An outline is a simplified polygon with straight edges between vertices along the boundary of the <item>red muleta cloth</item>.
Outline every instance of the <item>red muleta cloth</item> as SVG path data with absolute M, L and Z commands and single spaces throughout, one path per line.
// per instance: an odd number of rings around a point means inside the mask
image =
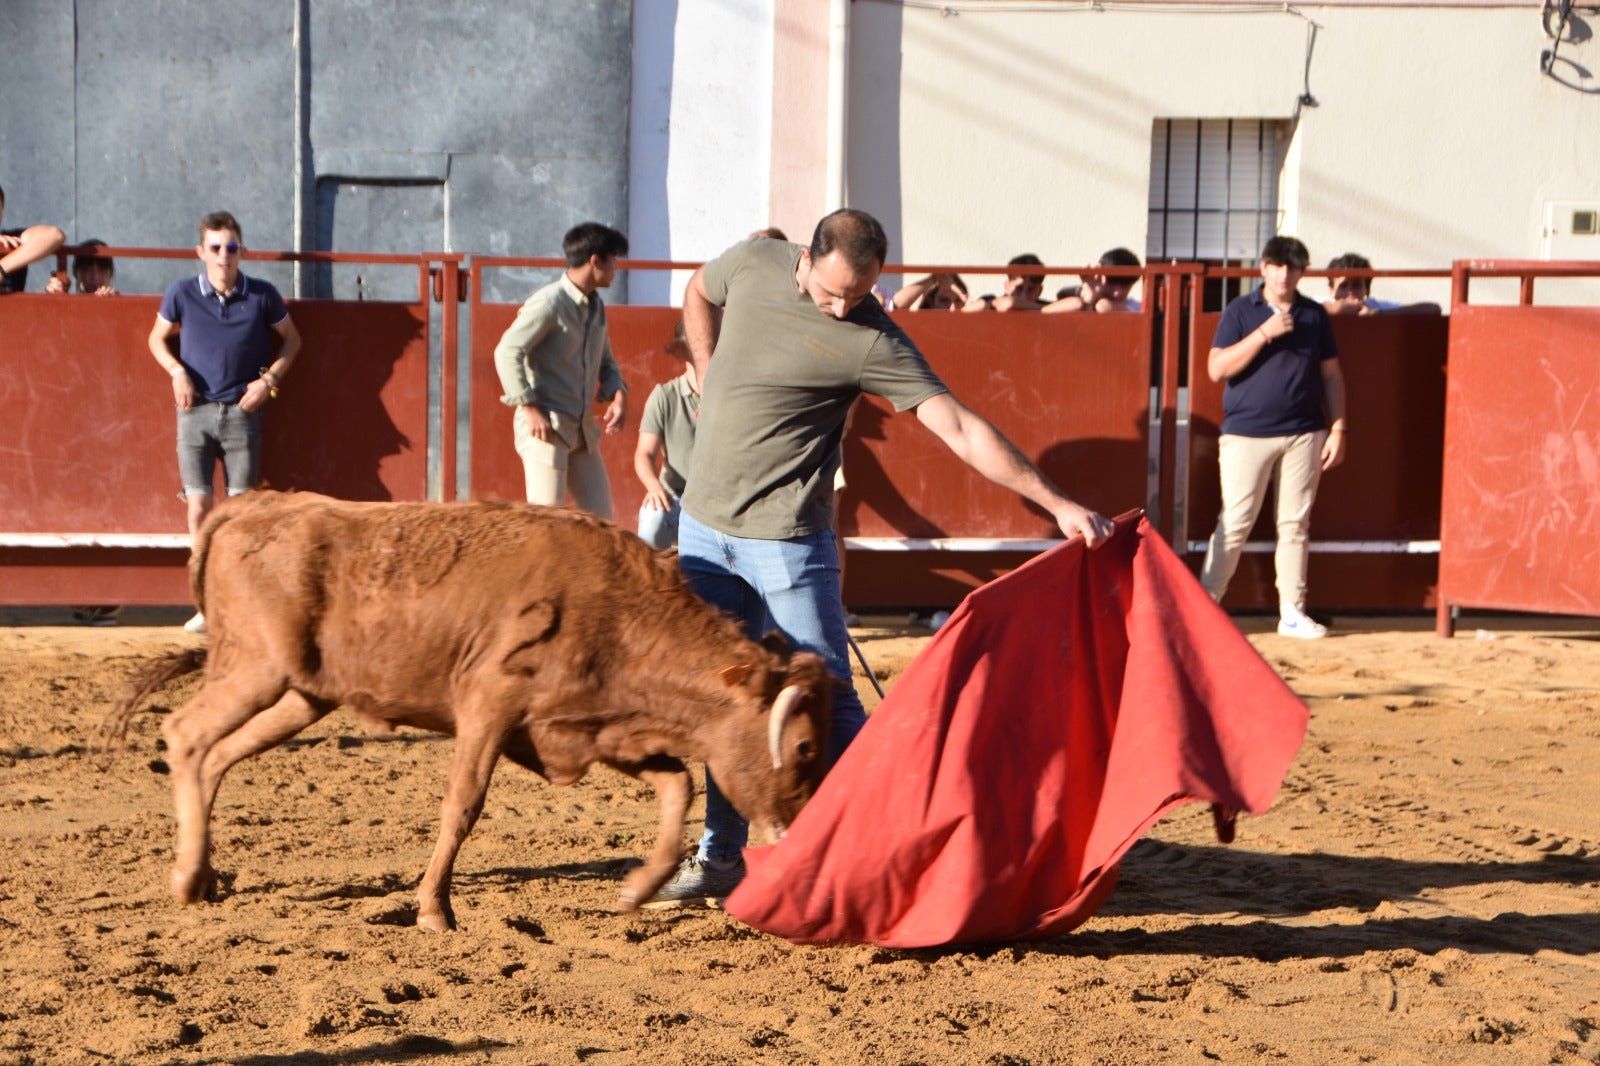
M 972 593 L 907 669 L 778 846 L 747 850 L 748 876 L 726 902 L 728 912 L 757 928 L 795 942 L 864 942 L 899 948 L 1056 936 L 1086 921 L 1114 888 L 1119 859 L 1145 830 L 1178 805 L 1193 800 L 1261 814 L 1269 807 L 1304 736 L 1309 713 L 1138 511 L 1120 517 L 1110 542 L 1090 552 L 1075 538 Z M 1218 820 L 1219 836 L 1231 839 L 1231 820 Z

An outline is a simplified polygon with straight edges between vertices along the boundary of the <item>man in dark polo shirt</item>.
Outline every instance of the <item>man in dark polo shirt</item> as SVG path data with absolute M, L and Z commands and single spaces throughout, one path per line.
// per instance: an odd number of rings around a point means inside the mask
M 1280 602 L 1279 634 L 1306 639 L 1321 638 L 1327 629 L 1305 614 L 1309 518 L 1321 472 L 1339 465 L 1345 457 L 1345 388 L 1328 314 L 1321 304 L 1296 291 L 1310 259 L 1306 247 L 1294 237 L 1275 236 L 1266 243 L 1260 257 L 1261 286 L 1231 302 L 1220 319 L 1207 360 L 1211 381 L 1226 381 L 1219 453 L 1222 507 L 1202 568 L 1201 583 L 1219 603 L 1235 571 L 1240 553 L 1264 502 L 1269 484 L 1276 481 L 1276 580 Z
M 741 242 L 695 272 L 684 296 L 684 324 L 704 395 L 679 525 L 679 564 L 699 596 L 742 622 L 753 637 L 776 626 L 800 649 L 821 653 L 840 682 L 830 725 L 828 761 L 831 766 L 866 721 L 853 689 L 833 523 L 833 486 L 848 411 L 863 391 L 883 397 L 899 411 L 915 410 L 918 419 L 976 471 L 1047 510 L 1066 537 L 1081 535 L 1091 547 L 1105 541 L 1112 523 L 1066 497 L 1001 433 L 955 398 L 871 293 L 888 254 L 881 224 L 864 212 L 842 208 L 821 220 L 808 247 L 768 238 Z M 747 826 L 707 777 L 705 832 L 699 849 L 647 905 L 662 906 L 726 896 L 743 876 Z
M 259 479 L 260 429 L 263 406 L 276 395 L 302 341 L 275 286 L 241 273 L 242 230 L 229 212 L 214 212 L 199 221 L 200 243 L 195 250 L 205 269 L 197 276 L 174 282 L 166 292 L 148 341 L 151 354 L 171 377 L 177 414 L 178 461 L 191 538 L 213 506 L 213 477 L 218 459 L 223 463 L 228 495 L 238 495 L 255 486 Z M 185 626 L 192 632 L 204 632 L 204 618 L 199 613 Z M 272 355 L 274 333 L 281 341 L 276 357 Z M 168 345 L 176 334 L 177 356 Z

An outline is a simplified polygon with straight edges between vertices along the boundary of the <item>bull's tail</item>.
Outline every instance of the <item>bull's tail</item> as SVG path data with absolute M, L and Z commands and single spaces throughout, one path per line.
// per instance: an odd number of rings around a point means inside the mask
M 130 719 L 145 699 L 172 680 L 199 671 L 204 665 L 208 656 L 204 647 L 171 653 L 150 663 L 134 678 L 132 690 L 109 713 L 100 728 L 101 751 L 106 752 L 122 745 Z

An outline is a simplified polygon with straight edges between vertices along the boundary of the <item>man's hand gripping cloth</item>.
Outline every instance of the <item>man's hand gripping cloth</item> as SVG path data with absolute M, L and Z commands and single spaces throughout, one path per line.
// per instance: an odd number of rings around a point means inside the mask
M 1138 511 L 1119 518 L 1111 541 L 1091 553 L 1075 538 L 971 594 L 902 676 L 779 845 L 746 851 L 750 874 L 726 902 L 726 910 L 752 926 L 796 942 L 855 941 L 900 948 L 1056 936 L 1085 922 L 1112 891 L 1122 854 L 1165 813 L 1190 800 L 1213 803 L 1219 837 L 1231 840 L 1233 811 L 1264 812 L 1270 805 L 1308 727 L 1308 710 L 1260 656 Z

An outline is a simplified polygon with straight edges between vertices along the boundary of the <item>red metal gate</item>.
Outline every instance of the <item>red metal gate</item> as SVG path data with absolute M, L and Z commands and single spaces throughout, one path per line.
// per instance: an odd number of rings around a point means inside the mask
M 1455 271 L 1442 485 L 1440 588 L 1437 617 L 1439 635 L 1451 635 L 1456 608 L 1469 607 L 1600 616 L 1600 308 L 1531 306 L 1535 277 L 1600 276 L 1600 263 L 1458 262 Z M 1521 303 L 1514 306 L 1475 306 L 1468 302 L 1470 280 L 1476 277 L 1521 278 Z

